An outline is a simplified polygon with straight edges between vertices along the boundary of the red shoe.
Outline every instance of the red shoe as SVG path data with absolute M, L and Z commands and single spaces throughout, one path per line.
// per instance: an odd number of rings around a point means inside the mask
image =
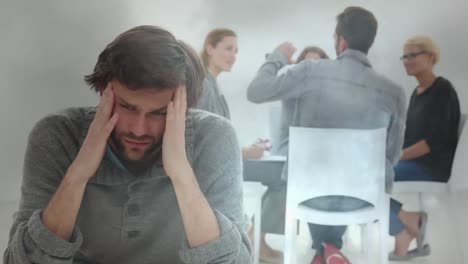
M 340 250 L 333 245 L 327 243 L 323 243 L 325 264 L 351 264 L 351 262 L 342 254 Z
M 318 254 L 316 254 L 313 259 L 311 263 L 312 264 L 325 264 L 325 262 L 323 256 L 322 256 Z

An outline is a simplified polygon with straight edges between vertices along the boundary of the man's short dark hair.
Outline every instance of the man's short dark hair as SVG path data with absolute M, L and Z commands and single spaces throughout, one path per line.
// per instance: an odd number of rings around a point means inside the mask
M 100 54 L 92 74 L 85 76 L 85 80 L 88 85 L 97 92 L 101 92 L 107 85 L 109 81 L 116 79 L 130 89 L 134 90 L 144 88 L 167 89 L 175 88 L 180 85 L 186 85 L 187 91 L 187 106 L 190 107 L 194 105 L 201 92 L 203 80 L 205 76 L 205 70 L 195 51 L 188 45 L 181 41 L 176 39 L 171 33 L 161 28 L 153 26 L 138 26 L 127 31 L 121 34 L 104 49 Z
M 348 48 L 358 50 L 363 52 L 367 54 L 374 41 L 376 35 L 378 24 L 376 19 L 374 15 L 369 11 L 363 8 L 359 7 L 348 7 L 341 13 L 337 17 L 337 24 L 335 32 L 338 37 L 342 36 L 348 43 Z

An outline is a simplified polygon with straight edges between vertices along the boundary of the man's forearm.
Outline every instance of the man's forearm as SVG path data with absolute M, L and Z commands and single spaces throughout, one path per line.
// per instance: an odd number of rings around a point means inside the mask
M 198 247 L 212 241 L 220 238 L 220 227 L 215 214 L 201 190 L 192 169 L 188 165 L 187 168 L 181 170 L 182 175 L 173 180 L 173 183 L 178 203 L 181 213 L 188 241 L 190 248 Z
M 82 200 L 87 181 L 77 175 L 78 171 L 71 169 L 69 169 L 66 174 L 59 187 L 49 202 L 41 217 L 44 224 L 48 229 L 59 237 L 67 241 L 70 241 L 74 227 L 76 222 L 77 216 Z
M 260 68 L 255 77 L 249 85 L 247 92 L 247 98 L 250 102 L 257 103 L 262 103 L 270 101 L 271 94 L 274 92 L 275 88 L 273 84 L 276 82 L 278 70 L 286 64 L 286 62 L 279 59 L 283 56 L 279 51 L 275 51 L 270 56 L 274 58 L 271 60 L 267 60 Z

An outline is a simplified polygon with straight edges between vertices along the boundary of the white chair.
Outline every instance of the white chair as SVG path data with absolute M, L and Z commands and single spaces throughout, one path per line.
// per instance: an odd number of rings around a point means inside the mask
M 450 215 L 455 221 L 459 221 L 458 210 L 454 208 L 456 200 L 457 193 L 468 190 L 468 179 L 467 175 L 468 168 L 467 164 L 468 150 L 468 124 L 466 123 L 467 115 L 463 114 L 461 117 L 459 131 L 459 139 L 453 162 L 451 174 L 449 181 L 447 183 L 443 182 L 413 181 L 409 181 L 395 182 L 394 184 L 392 193 L 417 193 L 420 209 L 424 211 L 424 194 L 448 194 L 450 199 L 447 209 Z M 461 263 L 468 263 L 468 255 L 466 255 L 463 245 L 463 241 L 455 227 L 461 228 L 463 224 L 458 222 L 454 227 L 452 224 L 452 230 L 456 237 L 458 249 L 458 258 L 462 258 Z
M 336 225 L 371 224 L 378 220 L 380 227 L 380 237 L 379 260 L 370 259 L 370 254 L 366 254 L 370 263 L 377 263 L 384 264 L 388 262 L 388 254 L 387 243 L 389 224 L 389 196 L 385 191 L 385 164 L 386 132 L 385 128 L 369 130 L 335 129 L 306 128 L 290 127 L 287 198 L 286 206 L 285 247 L 285 264 L 296 264 L 295 243 L 296 220 L 323 225 Z M 345 212 L 333 212 L 316 210 L 299 204 L 308 199 L 329 195 L 340 195 L 354 197 L 368 202 L 373 205 L 362 209 Z
M 461 169 L 461 166 L 457 162 L 462 162 L 461 158 L 464 157 L 460 155 L 466 154 L 466 150 L 460 149 L 463 133 L 466 129 L 465 128 L 467 116 L 466 114 L 462 114 L 460 119 L 459 132 L 459 140 L 452 168 L 451 176 L 449 182 L 440 182 L 418 181 L 406 181 L 394 182 L 393 187 L 392 193 L 417 193 L 418 195 L 420 208 L 423 209 L 423 205 L 422 196 L 425 193 L 445 193 L 450 192 L 451 188 L 459 189 L 458 183 L 456 178 L 458 178 L 463 171 L 457 171 L 457 169 Z M 466 182 L 464 185 L 462 184 L 463 187 L 466 187 Z M 453 182 L 457 182 L 455 185 Z
M 243 182 L 244 204 L 244 209 L 250 208 L 252 210 L 245 210 L 250 212 L 246 212 L 250 215 L 248 216 L 253 215 L 254 221 L 254 230 L 253 253 L 253 264 L 259 264 L 260 243 L 261 221 L 262 197 L 266 189 L 265 186 L 258 182 Z

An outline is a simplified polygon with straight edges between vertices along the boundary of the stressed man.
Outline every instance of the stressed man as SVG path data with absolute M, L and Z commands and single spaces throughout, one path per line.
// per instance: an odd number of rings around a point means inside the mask
M 37 123 L 30 134 L 25 157 L 20 206 L 15 216 L 4 258 L 5 264 L 38 263 L 250 263 L 251 251 L 246 232 L 248 225 L 242 210 L 241 156 L 235 133 L 228 121 L 202 111 L 189 109 L 195 104 L 204 78 L 204 69 L 195 52 L 164 29 L 150 26 L 140 26 L 122 33 L 102 51 L 92 74 L 85 77 L 86 82 L 101 95 L 98 107 L 71 108 L 44 118 Z

